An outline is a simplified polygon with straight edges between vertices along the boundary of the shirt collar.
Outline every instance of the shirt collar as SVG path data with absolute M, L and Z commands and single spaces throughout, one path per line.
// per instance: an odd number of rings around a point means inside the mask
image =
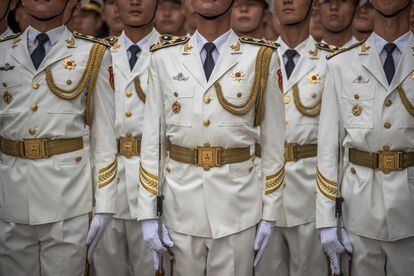
M 219 37 L 214 40 L 213 43 L 215 44 L 216 48 L 220 55 L 222 55 L 221 54 L 223 47 L 227 41 L 230 36 L 231 32 L 231 30 L 230 30 L 226 32 Z M 197 43 L 198 43 L 200 54 L 203 49 L 204 44 L 209 42 L 206 38 L 201 35 L 198 31 L 196 31 Z
M 58 27 L 57 27 L 46 32 L 49 38 L 49 43 L 50 41 L 51 45 L 55 45 L 59 40 L 65 29 L 65 27 L 66 26 L 62 25 Z M 31 42 L 35 42 L 36 40 L 37 35 L 41 33 L 41 32 L 34 28 L 30 26 L 29 25 L 28 34 L 28 40 Z
M 313 39 L 310 35 L 309 37 L 294 48 L 294 50 L 296 50 L 298 56 L 300 56 L 303 51 L 305 51 L 308 43 L 310 40 L 314 40 Z M 283 40 L 280 36 L 279 41 L 280 47 L 282 55 L 285 55 L 285 52 L 289 49 L 291 49 Z
M 409 41 L 411 36 L 411 32 L 408 32 L 398 38 L 394 41 L 392 42 L 396 44 L 398 50 L 402 53 L 404 50 L 406 46 Z M 388 42 L 383 38 L 374 32 L 373 34 L 373 38 L 376 44 L 379 55 L 384 49 L 384 47 Z
M 134 45 L 134 44 L 138 46 L 141 50 L 142 51 L 148 50 L 149 48 L 149 42 L 150 38 L 152 35 L 154 30 L 152 30 L 152 31 L 139 41 L 136 43 L 135 43 L 128 38 L 124 31 L 122 32 L 121 36 L 125 44 L 126 49 L 128 50 L 130 46 Z

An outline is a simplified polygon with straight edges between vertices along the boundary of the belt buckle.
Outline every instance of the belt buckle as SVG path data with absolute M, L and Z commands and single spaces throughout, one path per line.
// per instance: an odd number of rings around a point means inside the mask
M 120 154 L 124 155 L 127 158 L 131 158 L 137 151 L 137 139 L 133 137 L 121 137 L 120 140 Z
M 402 170 L 402 164 L 401 162 L 402 152 L 386 151 L 383 151 L 379 152 L 379 170 L 383 171 L 386 175 L 392 171 Z
M 219 162 L 220 152 L 223 149 L 219 147 L 211 147 L 209 143 L 207 143 L 202 146 L 196 147 L 197 155 L 197 165 L 203 167 L 206 171 L 210 169 L 210 167 L 217 167 L 221 166 L 221 163 Z
M 285 150 L 284 152 L 285 162 L 297 161 L 297 150 L 298 144 L 294 143 L 285 143 Z
M 46 144 L 48 141 L 48 139 L 24 139 L 23 142 L 23 153 L 24 158 L 31 159 L 39 159 L 48 157 L 46 150 Z

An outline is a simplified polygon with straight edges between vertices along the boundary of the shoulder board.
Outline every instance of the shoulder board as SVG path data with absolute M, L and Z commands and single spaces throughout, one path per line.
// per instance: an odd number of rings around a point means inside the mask
M 256 45 L 269 47 L 275 49 L 277 49 L 280 45 L 277 43 L 273 41 L 268 41 L 263 39 L 259 39 L 248 37 L 240 37 L 240 42 L 245 43 Z
M 339 49 L 339 48 L 333 45 L 325 44 L 327 43 L 320 43 L 322 42 L 318 43 L 317 42 L 316 46 L 318 49 L 327 51 L 332 53 L 333 52 L 338 51 Z
M 114 36 L 111 36 L 103 39 L 112 46 L 118 41 L 118 38 Z
M 357 47 L 365 43 L 365 40 L 359 42 L 354 44 L 347 47 L 340 48 L 340 49 L 334 52 L 333 52 L 326 56 L 327 61 L 328 60 L 335 56 L 352 49 Z
M 167 34 L 163 34 L 165 35 L 161 35 L 159 40 L 162 42 L 169 41 L 180 38 L 180 36 L 171 35 Z
M 159 42 L 155 44 L 150 47 L 150 51 L 153 52 L 160 49 L 169 47 L 186 43 L 190 38 L 185 36 L 180 37 L 178 36 L 172 36 L 168 37 L 166 36 L 161 36 L 160 38 L 160 42 Z M 166 38 L 170 38 L 167 40 L 163 40 L 163 37 Z
M 73 33 L 76 38 L 79 38 L 93 42 L 102 44 L 108 47 L 111 47 L 111 45 L 110 43 L 105 40 L 107 39 L 102 39 L 94 37 L 95 36 L 81 34 L 77 32 L 75 32 Z
M 21 35 L 21 33 L 16 33 L 18 34 L 13 34 L 8 36 L 2 37 L 0 38 L 0 42 L 8 41 L 9 40 L 14 39 Z

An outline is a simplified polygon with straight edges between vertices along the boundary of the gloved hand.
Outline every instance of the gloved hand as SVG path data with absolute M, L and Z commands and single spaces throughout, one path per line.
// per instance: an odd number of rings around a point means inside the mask
M 257 253 L 254 262 L 254 267 L 255 267 L 259 264 L 260 260 L 262 257 L 268 244 L 274 229 L 275 222 L 265 221 L 266 220 L 261 220 L 258 226 L 255 239 L 254 242 L 254 250 L 258 252 Z
M 105 230 L 106 228 L 109 224 L 113 216 L 113 214 L 101 213 L 97 213 L 93 218 L 91 223 L 87 237 L 86 243 L 88 247 L 87 257 L 88 263 L 92 263 L 93 259 L 93 256 L 97 245 L 102 238 Z
M 158 253 L 163 253 L 168 251 L 161 243 L 158 233 L 158 221 L 154 219 L 149 219 L 151 220 L 146 220 L 142 221 L 142 229 L 144 242 L 146 243 L 147 247 L 151 249 L 153 261 L 154 270 L 157 270 L 159 265 L 159 260 Z M 172 247 L 174 244 L 170 238 L 167 229 L 163 224 L 163 240 L 166 246 Z
M 341 229 L 342 237 L 342 243 L 338 240 L 337 230 L 336 226 L 331 228 L 325 228 L 320 230 L 321 243 L 326 253 L 330 260 L 330 264 L 331 270 L 333 274 L 340 274 L 340 267 L 339 256 L 345 252 L 352 253 L 352 244 L 349 237 L 348 233 L 345 229 Z

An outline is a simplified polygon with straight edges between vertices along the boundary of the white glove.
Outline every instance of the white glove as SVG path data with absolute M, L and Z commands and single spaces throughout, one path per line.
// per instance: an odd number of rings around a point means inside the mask
M 258 225 L 258 226 L 255 239 L 254 242 L 254 250 L 258 252 L 257 253 L 254 262 L 254 267 L 255 267 L 259 264 L 260 260 L 262 257 L 268 244 L 274 229 L 275 222 L 266 221 L 262 219 Z
M 97 213 L 93 218 L 91 223 L 87 237 L 86 243 L 88 247 L 88 251 L 87 256 L 88 263 L 92 263 L 93 259 L 93 256 L 97 245 L 102 238 L 105 230 L 106 228 L 109 224 L 113 216 L 112 214 L 102 213 Z
M 340 274 L 340 267 L 339 256 L 345 252 L 352 253 L 352 244 L 349 237 L 348 233 L 345 229 L 341 229 L 342 239 L 342 243 L 338 240 L 337 230 L 336 226 L 331 228 L 325 228 L 320 230 L 321 243 L 326 253 L 330 260 L 330 264 L 332 273 L 336 274 Z
M 158 269 L 159 264 L 159 260 L 158 253 L 163 253 L 168 251 L 161 243 L 158 233 L 158 221 L 154 219 L 149 219 L 151 220 L 146 220 L 142 221 L 142 229 L 144 242 L 146 243 L 147 247 L 151 249 L 153 261 L 154 270 Z M 166 246 L 172 247 L 174 244 L 170 238 L 167 229 L 163 224 L 163 240 Z

